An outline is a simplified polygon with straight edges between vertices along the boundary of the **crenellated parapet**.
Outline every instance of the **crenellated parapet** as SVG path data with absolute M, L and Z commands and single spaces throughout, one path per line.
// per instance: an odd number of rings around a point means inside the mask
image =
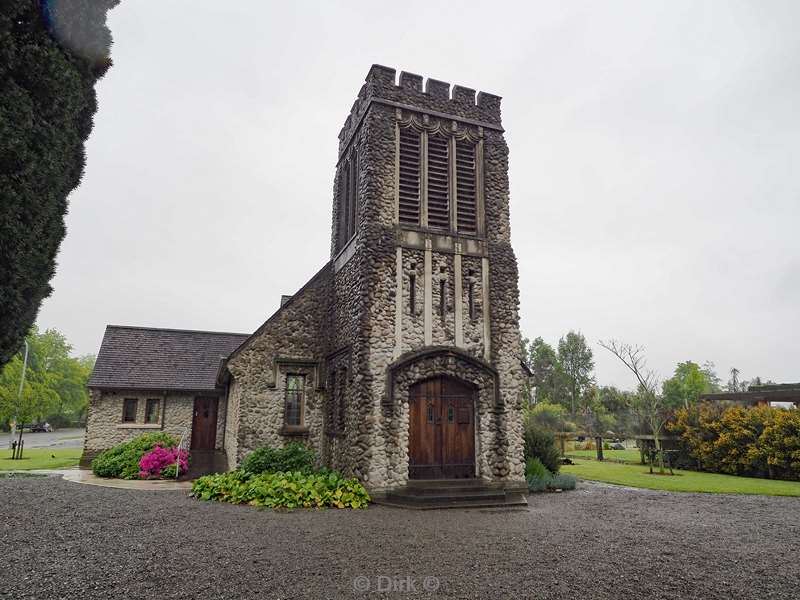
M 358 125 L 371 102 L 376 101 L 402 108 L 406 107 L 411 110 L 426 111 L 479 125 L 501 129 L 501 97 L 487 92 L 478 92 L 474 89 L 429 78 L 425 79 L 420 75 L 404 71 L 399 72 L 399 78 L 395 69 L 375 64 L 370 69 L 339 135 L 340 153 Z

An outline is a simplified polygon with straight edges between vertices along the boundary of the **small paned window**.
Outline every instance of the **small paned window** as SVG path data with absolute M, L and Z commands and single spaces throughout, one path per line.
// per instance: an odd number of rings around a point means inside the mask
M 123 402 L 123 416 L 122 420 L 126 423 L 132 423 L 136 422 L 138 406 L 138 399 L 132 398 L 126 398 Z
M 285 402 L 285 424 L 289 426 L 302 426 L 303 422 L 303 414 L 305 383 L 305 375 L 295 374 L 287 374 L 286 379 Z
M 150 424 L 154 424 L 159 422 L 160 412 L 160 399 L 151 399 L 146 400 L 145 423 Z

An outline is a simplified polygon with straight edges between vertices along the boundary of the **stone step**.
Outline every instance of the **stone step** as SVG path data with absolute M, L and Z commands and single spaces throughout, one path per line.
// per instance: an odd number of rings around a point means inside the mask
M 389 495 L 385 498 L 373 500 L 377 504 L 397 508 L 402 508 L 415 510 L 458 509 L 502 508 L 513 509 L 528 509 L 527 496 L 520 494 L 509 495 L 501 494 L 475 498 L 466 500 L 458 497 L 438 498 L 434 501 L 419 496 L 413 501 L 409 501 L 401 496 Z
M 428 504 L 458 502 L 505 502 L 505 494 L 501 493 L 481 491 L 481 492 L 448 494 L 426 495 L 420 495 L 396 493 L 387 494 L 387 499 L 393 502 L 409 504 Z
M 478 479 L 461 479 L 459 480 L 411 480 L 406 487 L 388 491 L 385 497 L 375 499 L 376 503 L 389 506 L 416 509 L 457 508 L 517 507 L 527 507 L 527 489 L 494 485 Z
M 459 479 L 409 479 L 406 486 L 408 488 L 437 488 L 460 487 L 483 487 L 487 485 L 484 480 L 476 478 L 463 478 Z
M 455 501 L 448 503 L 426 504 L 414 505 L 395 503 L 386 500 L 376 501 L 373 503 L 392 508 L 415 510 L 434 510 L 457 509 L 490 509 L 527 510 L 528 506 L 527 502 L 518 502 L 514 503 L 506 502 L 501 503 L 497 502 L 457 502 Z
M 403 492 L 405 493 L 423 496 L 432 495 L 441 495 L 489 491 L 493 491 L 502 494 L 504 490 L 495 488 L 487 487 L 484 485 L 459 485 L 437 486 L 412 486 L 408 485 Z

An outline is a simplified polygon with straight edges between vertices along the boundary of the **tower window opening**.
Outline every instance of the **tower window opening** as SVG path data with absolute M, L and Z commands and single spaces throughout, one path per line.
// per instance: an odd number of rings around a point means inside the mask
M 416 276 L 414 272 L 409 275 L 409 311 L 412 316 L 416 314 L 415 305 L 416 307 Z

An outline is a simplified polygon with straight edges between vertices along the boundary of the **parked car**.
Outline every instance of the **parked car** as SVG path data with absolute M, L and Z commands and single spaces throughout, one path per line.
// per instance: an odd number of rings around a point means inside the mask
M 37 432 L 52 432 L 53 430 L 52 426 L 47 422 L 40 422 L 38 423 L 34 423 L 29 426 L 32 433 Z

